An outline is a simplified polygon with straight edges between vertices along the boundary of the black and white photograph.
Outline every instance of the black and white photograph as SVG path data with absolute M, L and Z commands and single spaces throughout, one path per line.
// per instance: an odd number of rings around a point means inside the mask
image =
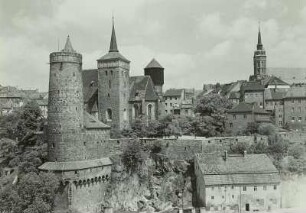
M 25 0 L 0 0 L 0 213 L 252 213 L 306 213 L 306 1 L 301 0 Z

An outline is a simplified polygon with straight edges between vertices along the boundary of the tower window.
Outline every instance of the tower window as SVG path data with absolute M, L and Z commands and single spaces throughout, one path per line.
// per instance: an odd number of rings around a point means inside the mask
M 110 96 L 109 92 L 107 96 L 110 97 Z
M 105 75 L 107 76 L 108 75 L 108 71 L 105 71 Z
M 112 111 L 109 107 L 109 109 L 107 109 L 106 114 L 106 119 L 108 120 L 112 120 Z
M 127 110 L 125 108 L 123 111 L 123 117 L 126 122 L 127 119 Z
M 111 80 L 109 80 L 109 88 L 111 88 Z
M 113 75 L 113 70 L 111 70 L 111 75 Z
M 75 72 L 73 72 L 73 76 L 75 76 Z

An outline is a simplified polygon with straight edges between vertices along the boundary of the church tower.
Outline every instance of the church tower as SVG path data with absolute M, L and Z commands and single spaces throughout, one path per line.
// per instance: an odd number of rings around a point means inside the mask
M 82 80 L 82 76 L 81 72 L 82 68 L 82 55 L 76 52 L 72 47 L 69 36 L 68 36 L 63 50 L 59 52 L 54 52 L 50 54 L 50 65 L 49 88 L 48 119 L 48 125 L 47 132 L 49 161 L 71 161 L 84 159 L 84 151 L 82 148 L 82 132 L 84 120 L 83 117 L 83 101 Z
M 254 80 L 259 80 L 265 77 L 266 75 L 266 53 L 263 47 L 263 45 L 261 39 L 261 32 L 259 27 L 258 38 L 257 48 L 254 52 L 253 62 L 254 64 L 254 77 L 253 75 Z
M 164 68 L 160 65 L 158 61 L 153 58 L 149 64 L 144 68 L 144 74 L 150 76 L 154 84 L 155 90 L 160 98 L 161 97 L 163 96 L 164 73 Z
M 98 72 L 98 95 L 99 115 L 99 119 L 113 128 L 111 129 L 120 130 L 129 127 L 129 107 L 128 103 L 129 97 L 129 67 L 130 61 L 120 54 L 117 45 L 114 23 L 113 20 L 112 27 L 112 32 L 109 51 L 108 53 L 97 60 Z

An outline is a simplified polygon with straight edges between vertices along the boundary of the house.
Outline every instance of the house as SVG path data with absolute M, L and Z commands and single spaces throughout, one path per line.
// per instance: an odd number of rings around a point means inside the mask
M 164 97 L 164 110 L 165 115 L 170 114 L 182 116 L 193 116 L 194 114 L 194 110 L 195 90 L 193 89 L 170 89 L 165 92 Z
M 249 103 L 256 103 L 260 108 L 264 108 L 264 93 L 265 87 L 259 82 L 245 82 L 247 83 L 243 84 L 241 88 L 243 96 L 242 98 L 244 102 Z
M 280 182 L 280 177 L 279 173 L 267 155 L 263 154 L 249 154 L 245 153 L 240 155 L 230 155 L 225 151 L 223 155 L 213 153 L 209 154 L 205 153 L 199 153 L 195 155 L 195 161 L 194 166 L 196 178 L 196 188 L 198 204 L 202 207 L 206 207 L 206 210 L 211 211 L 218 211 L 222 210 L 228 212 L 231 210 L 235 212 L 240 212 L 261 211 L 279 208 L 281 203 Z
M 270 117 L 270 113 L 263 109 L 258 106 L 257 104 L 253 103 L 248 103 L 242 102 L 227 112 L 227 117 L 229 122 L 230 128 L 233 132 L 237 132 L 245 130 L 249 123 L 270 123 L 271 121 Z
M 274 121 L 274 124 L 279 127 L 283 127 L 284 105 L 283 97 L 284 98 L 286 94 L 286 91 L 277 91 L 274 89 L 266 89 L 265 92 L 265 110 L 271 113 L 272 116 Z
M 299 85 L 301 86 L 296 85 L 296 86 L 291 87 L 286 94 L 284 98 L 284 124 L 286 124 L 293 127 L 297 127 L 297 128 L 306 124 L 306 86 L 304 85 Z

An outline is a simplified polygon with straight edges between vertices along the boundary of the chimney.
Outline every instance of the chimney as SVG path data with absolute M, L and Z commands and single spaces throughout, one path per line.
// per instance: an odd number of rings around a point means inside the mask
M 246 149 L 245 151 L 244 149 L 243 157 L 246 157 L 247 153 Z
M 228 155 L 227 151 L 224 151 L 224 160 L 226 161 L 228 157 Z

